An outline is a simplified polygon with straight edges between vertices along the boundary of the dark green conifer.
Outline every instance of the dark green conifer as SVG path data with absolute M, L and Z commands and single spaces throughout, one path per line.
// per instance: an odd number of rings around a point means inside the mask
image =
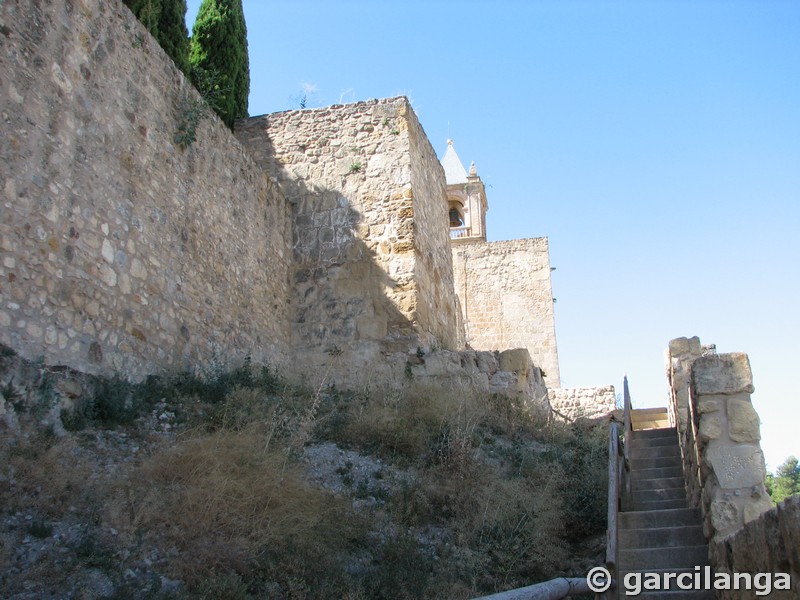
M 189 55 L 189 40 L 185 20 L 187 9 L 186 0 L 161 0 L 161 9 L 158 27 L 160 32 L 157 38 L 162 47 L 184 73 L 189 74 L 190 70 Z
M 179 68 L 185 73 L 189 73 L 189 48 L 188 31 L 185 24 L 185 17 L 187 9 L 186 0 L 124 0 L 124 2 L 144 25 Z
M 126 5 L 155 38 L 158 39 L 158 30 L 162 4 L 161 0 L 123 0 Z
M 194 26 L 190 43 L 190 61 L 196 86 L 203 87 L 202 82 L 214 81 L 219 92 L 214 103 L 216 112 L 231 129 L 236 118 L 248 117 L 249 74 L 249 62 L 245 21 L 241 0 L 203 0 Z

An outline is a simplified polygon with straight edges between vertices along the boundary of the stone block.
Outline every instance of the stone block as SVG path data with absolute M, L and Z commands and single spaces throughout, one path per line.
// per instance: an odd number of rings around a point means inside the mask
M 743 515 L 744 523 L 747 524 L 756 520 L 763 514 L 773 508 L 771 500 L 765 496 L 760 496 L 756 498 L 750 497 L 744 506 Z
M 718 415 L 703 415 L 700 420 L 700 423 L 698 431 L 698 437 L 701 441 L 706 442 L 717 439 L 722 435 L 722 421 Z
M 461 368 L 460 359 L 458 353 L 447 351 L 437 351 L 424 355 L 424 361 L 421 370 L 426 375 L 431 376 L 454 375 L 461 372 Z
M 701 414 L 705 414 L 719 411 L 720 405 L 720 401 L 715 398 L 707 398 L 700 398 L 697 403 L 697 412 Z
M 513 349 L 502 351 L 499 356 L 499 370 L 517 373 L 527 373 L 532 363 L 530 355 L 527 349 L 521 348 Z
M 727 534 L 739 528 L 742 522 L 743 518 L 738 507 L 733 502 L 726 500 L 713 500 L 710 505 L 710 517 L 711 523 L 718 536 Z
M 674 356 L 689 353 L 689 343 L 688 338 L 684 337 L 680 337 L 669 341 L 669 350 L 670 354 Z
M 494 374 L 499 368 L 498 361 L 495 353 L 487 351 L 476 352 L 476 358 L 478 369 L 480 372 L 488 374 L 490 376 Z
M 672 356 L 676 356 L 686 354 L 695 354 L 699 355 L 701 352 L 701 345 L 699 337 L 694 336 L 690 338 L 682 337 L 670 340 L 669 345 L 669 352 Z
M 760 432 L 760 423 L 758 415 L 754 409 L 750 400 L 741 398 L 730 398 L 727 403 L 728 421 L 729 435 L 732 440 L 738 442 L 757 442 L 761 439 Z
M 692 386 L 695 394 L 702 395 L 748 393 L 752 393 L 754 389 L 752 381 L 752 374 L 748 357 L 745 353 L 729 353 L 731 354 L 709 355 L 698 358 L 692 365 Z
M 728 445 L 717 443 L 710 446 L 705 452 L 704 460 L 710 465 L 718 480 L 720 487 L 725 489 L 750 488 L 763 485 L 765 477 L 764 456 L 759 446 L 749 445 Z

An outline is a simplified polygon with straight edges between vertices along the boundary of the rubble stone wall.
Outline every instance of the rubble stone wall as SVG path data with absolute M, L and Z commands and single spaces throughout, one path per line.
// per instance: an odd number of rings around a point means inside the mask
M 543 370 L 548 388 L 560 388 L 560 376 L 556 340 L 550 264 L 547 238 L 532 238 L 513 241 L 460 243 L 453 246 L 453 265 L 455 276 L 455 285 L 463 313 L 468 345 L 475 350 L 497 350 L 520 347 L 528 349 L 535 364 Z
M 571 421 L 583 418 L 593 419 L 607 416 L 616 409 L 616 397 L 615 390 L 613 385 L 597 387 L 561 388 L 548 390 L 550 404 L 557 416 L 561 415 Z
M 496 394 L 520 400 L 537 416 L 547 418 L 551 413 L 547 390 L 539 368 L 534 365 L 527 349 L 512 349 L 501 352 L 477 351 L 462 351 L 458 352 L 439 350 L 427 354 L 423 353 L 410 357 L 408 374 L 410 387 L 469 393 Z
M 454 289 L 447 225 L 444 173 L 406 98 L 394 98 L 319 109 L 291 111 L 252 118 L 237 123 L 237 135 L 265 170 L 280 186 L 292 205 L 294 240 L 292 343 L 297 352 L 296 369 L 317 373 L 326 369 L 332 354 L 342 356 L 336 377 L 341 384 L 394 380 L 403 373 L 406 357 L 419 347 L 461 349 L 464 337 Z
M 791 589 L 778 589 L 776 585 L 778 578 L 770 578 L 773 586 L 768 595 L 764 593 L 756 595 L 757 589 L 723 590 L 717 591 L 717 597 L 721 600 L 752 600 L 762 597 L 781 600 L 797 599 L 797 586 L 800 579 L 800 496 L 796 495 L 788 498 L 777 506 L 765 512 L 736 532 L 722 539 L 710 544 L 710 558 L 716 574 L 746 573 L 755 576 L 760 573 L 773 575 L 782 574 L 789 575 Z M 766 593 L 765 581 L 761 581 L 761 590 Z
M 133 376 L 213 362 L 235 362 L 247 356 L 279 366 L 285 362 L 289 332 L 290 221 L 286 200 L 225 127 L 213 114 L 199 122 L 194 143 L 183 149 L 174 138 L 200 97 L 136 18 L 119 1 L 83 0 L 76 2 L 0 2 L 3 33 L 0 49 L 2 134 L 0 138 L 0 248 L 0 341 L 29 358 L 43 357 L 48 364 L 63 364 L 91 373 L 121 372 Z

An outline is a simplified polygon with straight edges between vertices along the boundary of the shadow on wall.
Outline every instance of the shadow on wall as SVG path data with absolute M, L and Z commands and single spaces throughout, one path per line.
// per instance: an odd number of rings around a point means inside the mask
M 328 382 L 345 387 L 364 386 L 372 383 L 393 384 L 401 383 L 409 353 L 417 348 L 419 336 L 409 315 L 416 309 L 412 280 L 402 277 L 408 271 L 413 271 L 414 249 L 410 227 L 405 245 L 395 244 L 393 259 L 410 267 L 397 269 L 397 278 L 388 274 L 386 261 L 381 261 L 376 250 L 367 244 L 371 229 L 358 207 L 363 207 L 364 199 L 358 200 L 366 175 L 354 158 L 340 167 L 341 189 L 316 185 L 300 176 L 278 161 L 272 139 L 261 121 L 250 119 L 237 122 L 236 134 L 251 151 L 268 174 L 278 181 L 291 205 L 293 263 L 290 267 L 291 306 L 290 333 L 293 356 L 289 370 L 289 375 L 315 386 Z

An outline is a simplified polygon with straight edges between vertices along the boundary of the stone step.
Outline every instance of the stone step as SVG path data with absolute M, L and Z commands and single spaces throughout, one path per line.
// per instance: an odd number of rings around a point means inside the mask
M 674 457 L 681 458 L 680 447 L 676 443 L 666 446 L 644 447 L 630 447 L 630 459 L 636 459 L 658 457 Z
M 621 529 L 618 533 L 618 547 L 630 550 L 640 548 L 694 546 L 706 544 L 702 526 L 698 525 L 691 526 L 659 527 L 640 529 Z
M 673 435 L 665 436 L 640 438 L 636 437 L 630 441 L 630 446 L 632 452 L 641 448 L 648 448 L 664 446 L 678 446 L 678 438 Z M 661 430 L 647 430 L 649 431 L 637 432 L 638 433 L 649 433 L 653 431 L 663 431 Z
M 685 490 L 685 482 L 683 477 L 658 477 L 660 478 L 630 480 L 633 492 L 664 489 L 679 489 L 683 491 Z
M 631 409 L 631 417 L 633 418 L 643 416 L 658 416 L 662 415 L 667 416 L 668 412 L 666 407 L 651 407 L 647 408 Z
M 702 525 L 700 508 L 680 508 L 676 509 L 645 511 L 620 512 L 618 516 L 619 529 L 635 529 L 658 528 L 690 526 Z
M 667 438 L 677 440 L 677 431 L 675 427 L 667 427 L 665 428 L 634 432 L 633 435 L 633 441 L 637 441 L 641 440 Z
M 663 429 L 669 426 L 669 422 L 666 420 L 638 420 L 632 422 L 632 428 L 634 432 L 641 431 L 645 431 L 658 430 Z
M 664 468 L 676 467 L 681 468 L 682 463 L 680 457 L 672 456 L 667 456 L 665 457 L 653 457 L 637 458 L 631 457 L 630 462 L 631 471 L 643 469 Z
M 631 421 L 634 431 L 639 430 L 658 429 L 670 427 L 668 415 L 666 408 L 646 408 L 644 409 L 635 409 L 631 411 Z
M 639 481 L 650 480 L 659 480 L 679 478 L 683 479 L 683 470 L 681 466 L 671 467 L 638 469 L 630 471 L 631 480 L 634 484 Z
M 644 501 L 638 502 L 634 501 L 633 506 L 633 511 L 651 511 L 686 508 L 688 504 L 686 498 L 675 500 L 666 500 Z
M 691 569 L 697 566 L 703 566 L 709 564 L 708 553 L 708 548 L 706 544 L 699 545 L 656 548 L 620 549 L 618 555 L 618 571 L 647 571 L 651 569 Z
M 677 500 L 686 501 L 686 495 L 683 488 L 658 488 L 646 490 L 634 490 L 633 497 L 634 506 L 646 502 L 650 502 L 672 500 Z

